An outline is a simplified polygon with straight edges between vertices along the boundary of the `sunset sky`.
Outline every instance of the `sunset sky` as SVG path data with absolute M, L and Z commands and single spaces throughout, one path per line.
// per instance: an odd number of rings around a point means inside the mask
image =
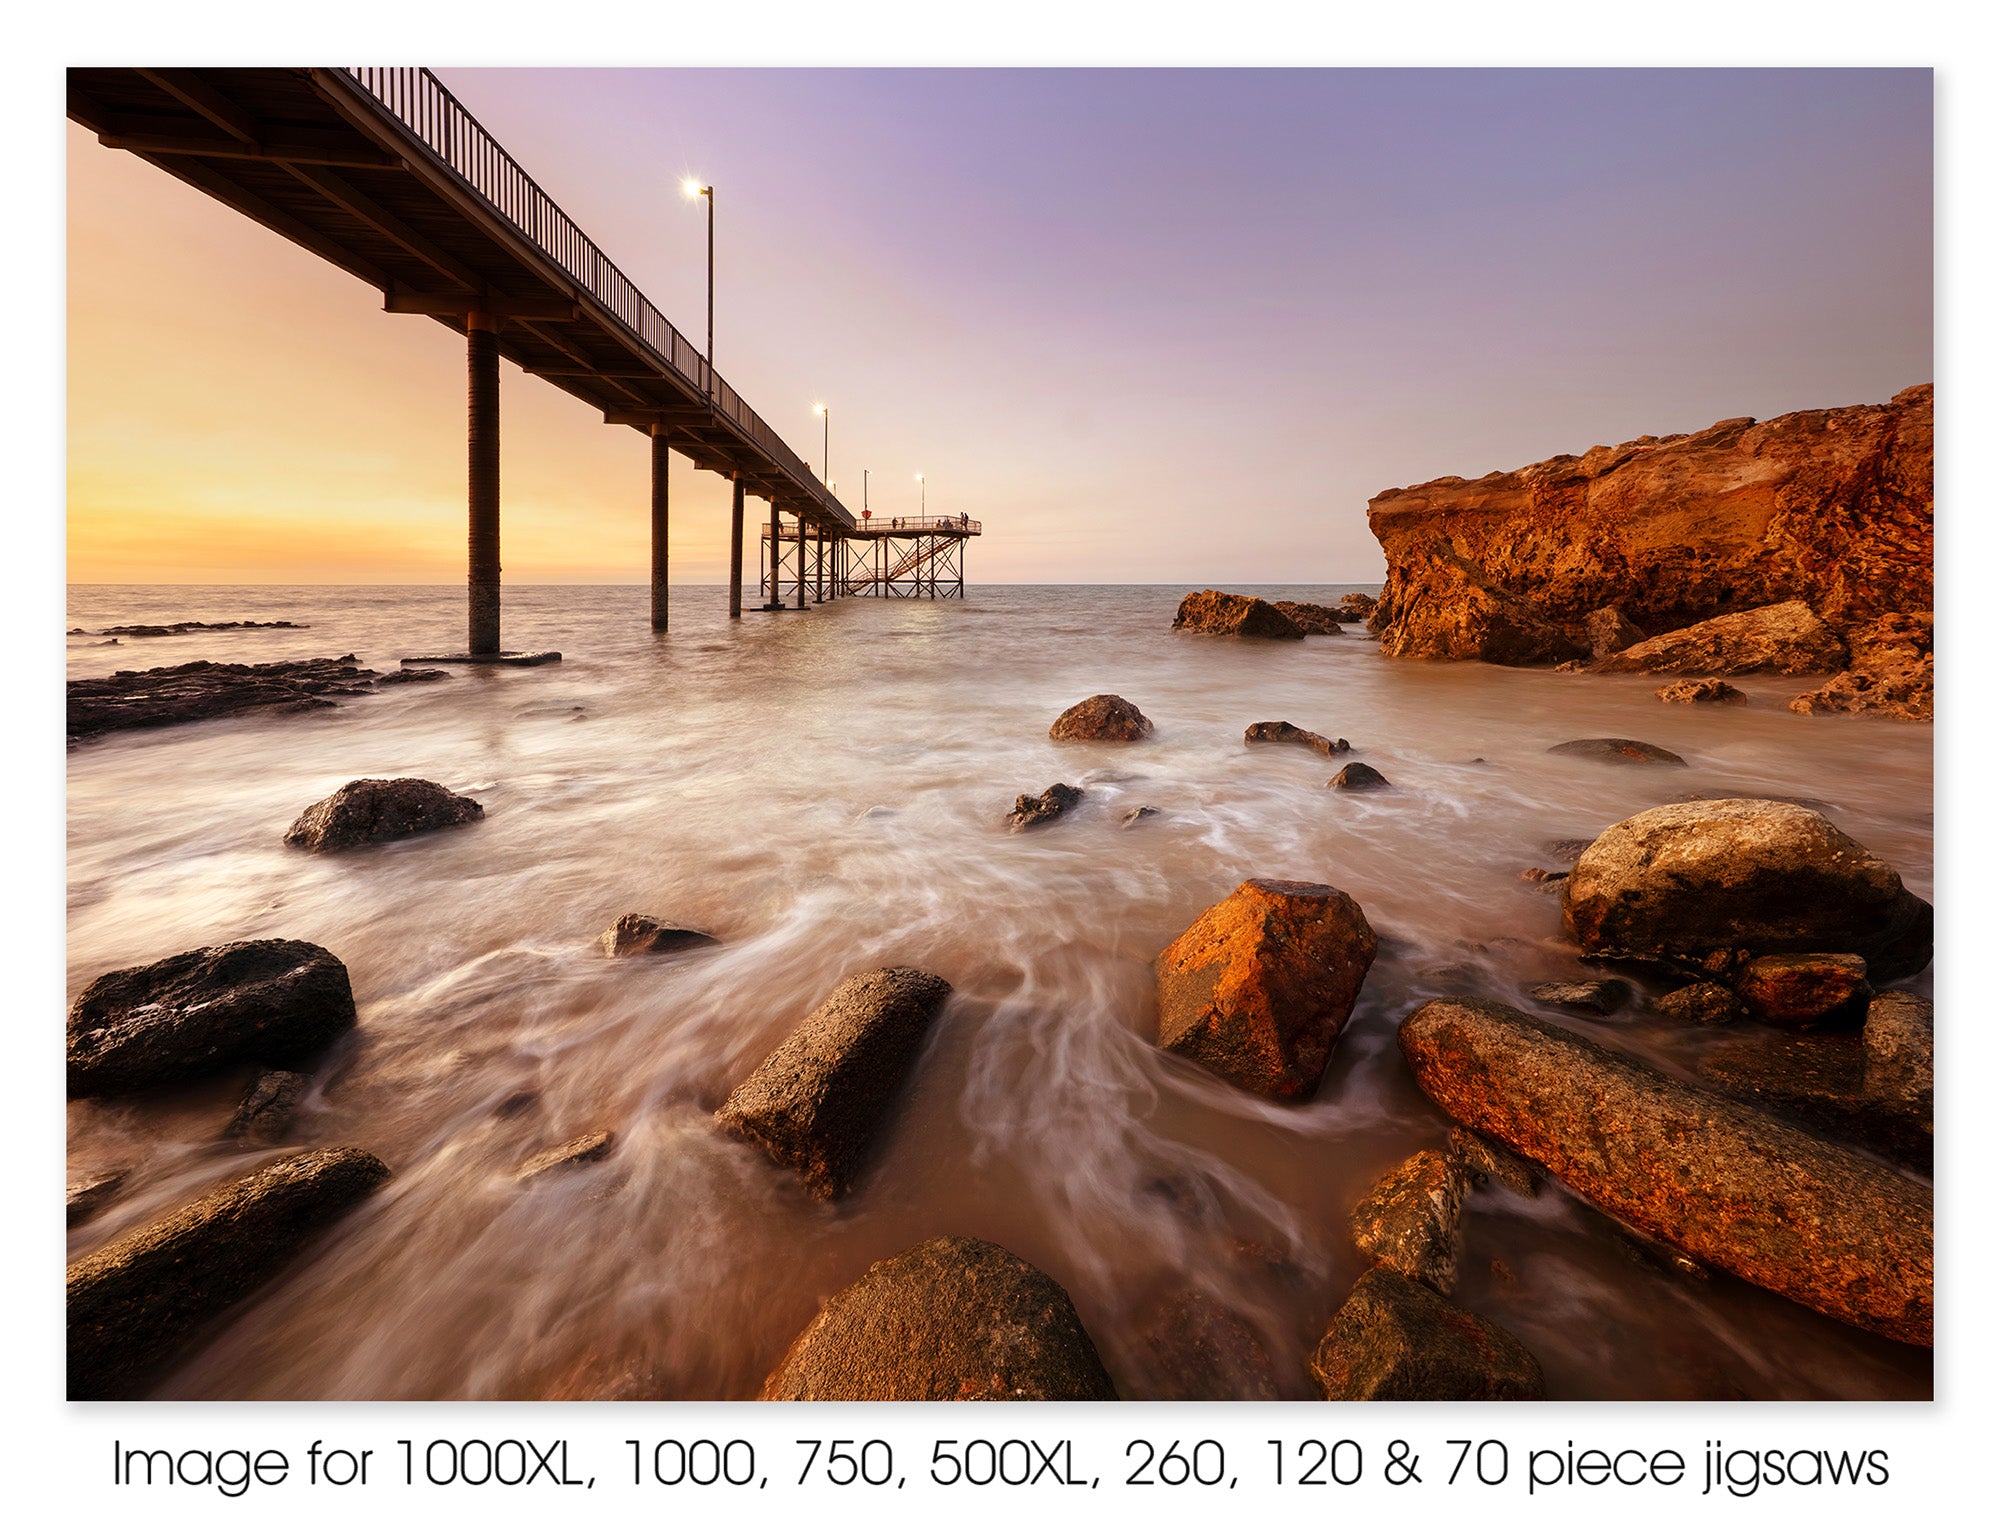
M 853 507 L 868 467 L 877 512 L 914 511 L 921 469 L 935 509 L 984 519 L 972 581 L 1227 583 L 1374 580 L 1381 569 L 1364 506 L 1381 489 L 1749 415 L 1875 401 L 1931 376 L 1931 80 L 1927 70 L 1488 71 L 778 71 L 441 70 L 445 82 L 685 333 L 701 341 L 705 284 L 703 214 L 676 189 L 689 172 L 718 186 L 718 369 L 813 463 L 820 457 L 816 400 L 831 405 L 832 475 Z M 464 342 L 431 320 L 385 315 L 375 291 L 72 124 L 68 129 L 68 574 L 79 582 L 456 582 L 464 578 Z M 636 582 L 646 575 L 647 444 L 554 389 L 503 364 L 503 554 L 509 582 Z M 726 564 L 727 484 L 675 461 L 674 577 L 719 582 Z

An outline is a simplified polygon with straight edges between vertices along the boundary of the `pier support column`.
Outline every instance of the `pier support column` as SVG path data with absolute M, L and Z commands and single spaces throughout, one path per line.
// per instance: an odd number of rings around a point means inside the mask
M 733 480 L 731 530 L 731 560 L 730 567 L 729 614 L 731 619 L 740 619 L 742 612 L 742 586 L 744 519 L 744 486 L 740 475 L 734 475 Z
M 770 556 L 769 586 L 765 602 L 761 609 L 768 611 L 780 611 L 785 609 L 779 577 L 782 560 L 781 555 L 781 513 L 777 502 L 773 500 L 770 507 L 770 522 L 769 526 Z
M 796 584 L 796 610 L 803 611 L 807 608 L 806 591 L 808 577 L 808 561 L 806 557 L 807 545 L 805 535 L 807 527 L 803 515 L 796 520 L 797 545 Z
M 824 525 L 816 527 L 815 548 L 814 603 L 818 604 L 824 601 L 826 593 L 826 538 Z
M 651 627 L 654 632 L 666 632 L 669 625 L 669 461 L 668 432 L 664 427 L 653 426 L 651 437 Z
M 492 315 L 476 311 L 467 317 L 468 384 L 468 652 L 475 656 L 497 655 L 501 650 L 500 633 L 499 373 L 496 326 Z

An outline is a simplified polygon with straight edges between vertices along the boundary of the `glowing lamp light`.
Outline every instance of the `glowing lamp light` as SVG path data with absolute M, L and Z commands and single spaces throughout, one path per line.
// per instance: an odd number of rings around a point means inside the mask
M 697 178 L 689 177 L 683 181 L 682 186 L 685 195 L 691 199 L 701 196 L 707 189 L 703 183 Z

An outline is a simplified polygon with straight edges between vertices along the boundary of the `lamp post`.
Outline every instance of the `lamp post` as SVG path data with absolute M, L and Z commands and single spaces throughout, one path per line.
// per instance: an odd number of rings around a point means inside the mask
M 814 405 L 814 413 L 823 419 L 823 448 L 822 481 L 831 487 L 830 474 L 830 409 L 825 403 Z
M 712 397 L 714 390 L 714 296 L 715 292 L 714 223 L 715 202 L 713 185 L 703 185 L 698 178 L 690 177 L 683 181 L 683 191 L 690 199 L 698 197 L 707 198 L 708 271 L 707 340 L 706 359 L 709 373 L 708 391 Z
M 920 520 L 925 513 L 924 508 L 926 501 L 925 474 L 917 473 L 916 479 L 920 487 Z

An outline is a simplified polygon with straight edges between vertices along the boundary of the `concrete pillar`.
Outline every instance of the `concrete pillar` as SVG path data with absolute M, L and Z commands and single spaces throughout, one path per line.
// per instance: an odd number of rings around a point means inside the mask
M 475 656 L 500 653 L 499 372 L 496 326 L 492 316 L 474 311 L 467 319 L 468 365 L 468 652 Z
M 669 625 L 669 461 L 668 432 L 664 427 L 654 426 L 651 437 L 651 626 L 653 632 L 666 632 Z
M 740 619 L 742 607 L 743 538 L 744 534 L 744 487 L 740 474 L 733 477 L 731 536 L 731 555 L 729 601 L 731 619 Z

